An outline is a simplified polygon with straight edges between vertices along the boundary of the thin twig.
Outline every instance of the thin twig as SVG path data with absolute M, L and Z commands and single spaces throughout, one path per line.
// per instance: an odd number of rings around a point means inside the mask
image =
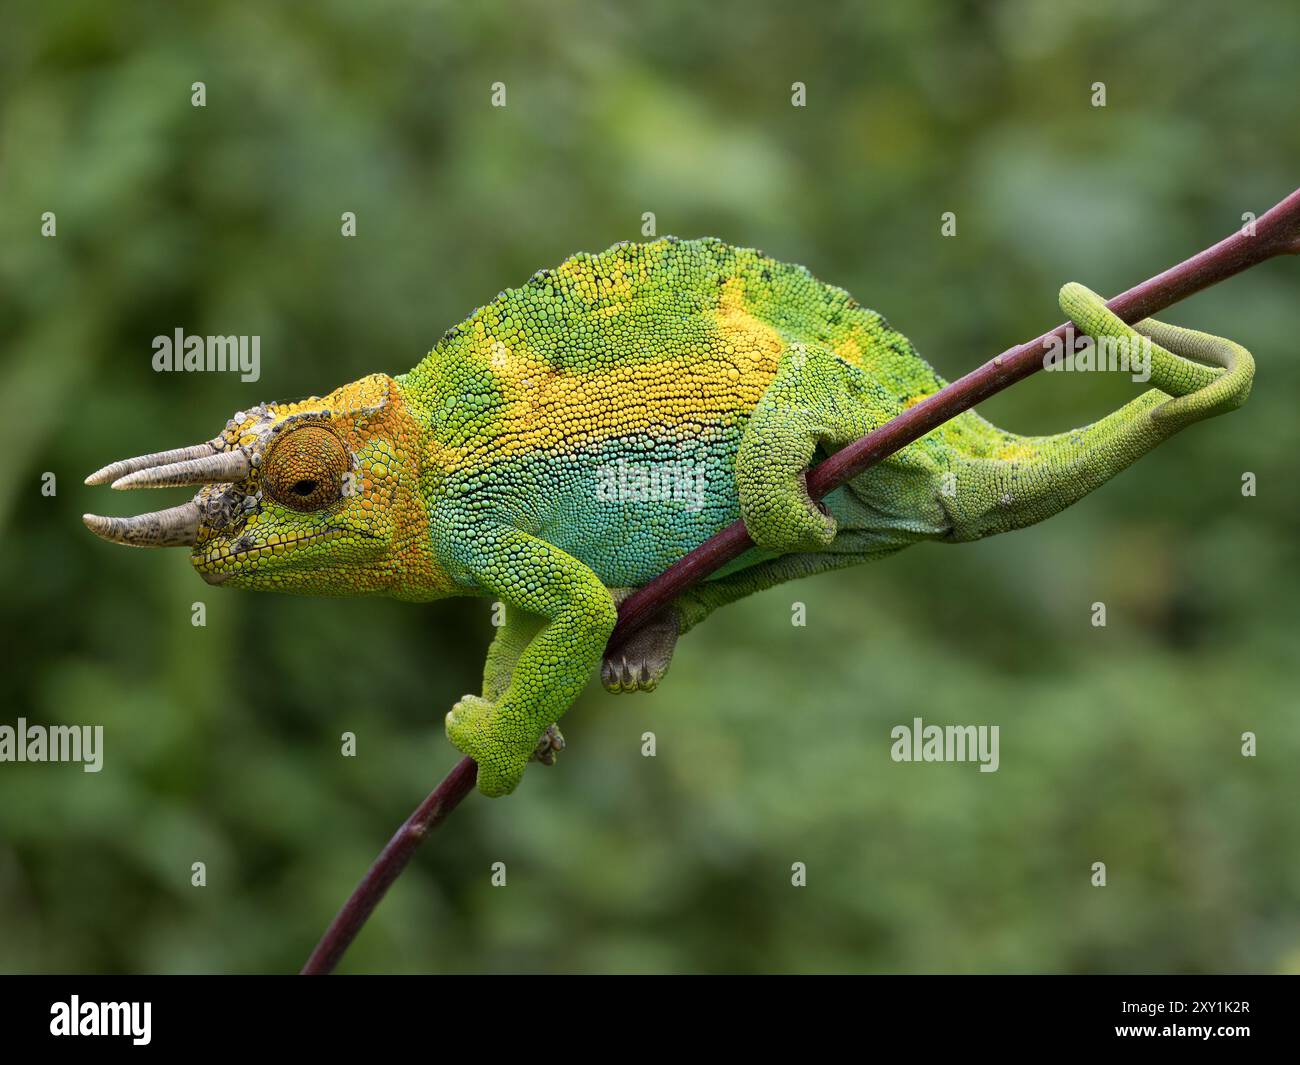
M 456 807 L 475 786 L 477 775 L 477 763 L 465 755 L 395 833 L 334 919 L 301 970 L 301 974 L 326 974 L 331 972 L 390 886 L 405 868 L 419 845 Z
M 813 499 L 821 498 L 885 458 L 988 397 L 1041 369 L 1049 344 L 1066 341 L 1065 324 L 1036 339 L 1006 351 L 822 462 L 808 473 L 808 487 Z M 1239 231 L 1200 253 L 1108 301 L 1107 306 L 1129 325 L 1159 312 L 1201 290 L 1280 254 L 1300 254 L 1300 192 L 1299 188 L 1256 221 L 1254 235 Z M 305 975 L 331 972 L 376 906 L 431 830 L 437 827 L 474 786 L 478 766 L 465 756 L 395 834 L 334 919 L 301 971 Z M 618 624 L 608 644 L 611 650 L 620 646 L 636 629 L 685 590 L 753 546 L 742 522 L 738 521 L 706 541 L 620 604 Z

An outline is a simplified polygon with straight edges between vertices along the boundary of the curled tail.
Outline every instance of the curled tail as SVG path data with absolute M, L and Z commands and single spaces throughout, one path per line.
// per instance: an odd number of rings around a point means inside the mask
M 1082 428 L 1045 437 L 1021 437 L 1003 433 L 997 446 L 966 455 L 957 447 L 950 478 L 939 498 L 952 527 L 945 539 L 966 541 L 1030 525 L 1056 514 L 1096 488 L 1188 424 L 1235 409 L 1248 397 L 1255 371 L 1249 351 L 1229 340 L 1147 319 L 1130 328 L 1106 308 L 1102 298 L 1074 282 L 1061 288 L 1060 306 L 1081 331 L 1092 337 L 1099 351 L 1118 346 L 1144 361 L 1149 354 L 1150 381 L 1155 387 L 1108 416 Z

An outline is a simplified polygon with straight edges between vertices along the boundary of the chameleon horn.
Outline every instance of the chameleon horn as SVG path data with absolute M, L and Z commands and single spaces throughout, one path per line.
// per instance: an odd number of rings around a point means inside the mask
M 165 465 L 139 470 L 116 479 L 111 486 L 115 489 L 125 489 L 187 486 L 242 481 L 249 473 L 250 463 L 248 458 L 240 449 L 205 455 Z
M 198 505 L 192 501 L 166 510 L 124 518 L 104 517 L 91 514 L 82 515 L 85 525 L 95 534 L 108 541 L 131 546 L 150 547 L 193 546 L 196 541 L 199 527 L 200 513 Z
M 93 473 L 84 480 L 86 485 L 100 485 L 110 483 L 136 471 L 190 460 L 215 454 L 217 450 L 210 442 L 183 448 L 175 449 L 128 459 L 107 465 Z

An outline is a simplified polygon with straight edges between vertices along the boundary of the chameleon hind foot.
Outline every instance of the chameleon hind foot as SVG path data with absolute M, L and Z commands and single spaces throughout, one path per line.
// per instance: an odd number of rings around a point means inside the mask
M 759 401 L 742 434 L 736 455 L 735 478 L 740 514 L 750 536 L 758 547 L 777 555 L 825 551 L 837 536 L 837 522 L 826 506 L 810 497 L 805 473 L 820 446 L 831 452 L 852 442 L 874 428 L 878 421 L 851 366 L 828 349 L 815 345 L 794 345 L 780 357 L 774 378 Z
M 827 507 L 818 500 L 812 500 L 807 488 L 806 470 L 800 470 L 776 491 L 765 492 L 746 489 L 745 478 L 738 468 L 738 481 L 741 487 L 741 514 L 750 537 L 759 548 L 779 555 L 794 552 L 814 552 L 826 549 L 833 541 L 837 532 L 837 523 Z
M 651 692 L 666 674 L 681 628 L 680 617 L 676 610 L 670 608 L 649 621 L 629 637 L 627 641 L 604 657 L 602 661 L 601 676 L 603 686 L 609 693 Z
M 823 502 L 812 499 L 807 487 L 807 470 L 800 470 L 793 483 L 793 489 L 784 502 L 773 505 L 750 503 L 742 509 L 748 531 L 758 547 L 780 554 L 821 551 L 830 546 L 839 531 L 837 521 Z

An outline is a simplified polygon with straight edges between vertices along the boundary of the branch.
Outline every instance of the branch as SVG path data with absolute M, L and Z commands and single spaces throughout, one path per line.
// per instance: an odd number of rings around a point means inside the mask
M 807 474 L 810 495 L 817 500 L 975 404 L 1041 369 L 1048 346 L 1066 340 L 1064 323 L 1052 331 L 1005 352 L 823 461 Z M 1237 232 L 1196 255 L 1108 301 L 1107 306 L 1128 325 L 1150 316 L 1212 285 L 1280 254 L 1300 254 L 1300 192 L 1299 188 L 1256 221 L 1254 235 Z M 304 975 L 330 973 L 381 899 L 428 834 L 444 820 L 474 786 L 478 769 L 472 758 L 464 757 L 391 839 L 332 922 L 301 971 Z M 687 588 L 700 581 L 753 546 L 742 522 L 737 521 L 705 542 L 622 602 L 608 650 L 619 648 L 635 630 Z
M 416 849 L 433 829 L 437 828 L 475 786 L 478 764 L 467 755 L 459 761 L 438 786 L 409 817 L 390 840 L 332 922 L 301 970 L 303 975 L 326 974 L 331 972 L 388 889 L 408 864 Z

